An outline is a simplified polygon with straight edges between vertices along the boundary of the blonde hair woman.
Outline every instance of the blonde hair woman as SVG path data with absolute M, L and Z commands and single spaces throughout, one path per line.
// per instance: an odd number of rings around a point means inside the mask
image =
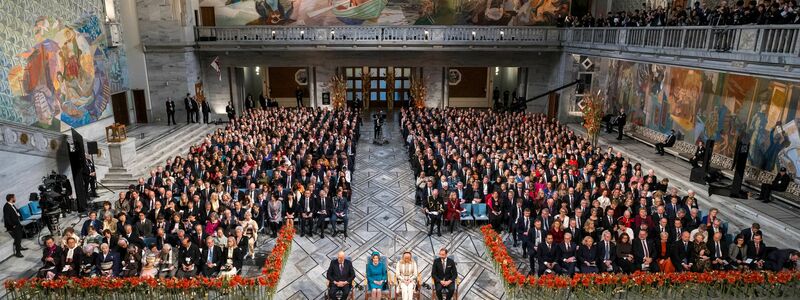
M 252 214 L 250 211 L 246 211 L 244 215 L 244 220 L 240 220 L 240 224 L 243 228 L 244 232 L 248 237 L 248 252 L 245 258 L 249 255 L 254 259 L 254 247 L 257 240 L 259 227 L 256 221 L 252 219 Z
M 395 270 L 397 279 L 397 291 L 401 293 L 402 300 L 409 300 L 413 299 L 416 284 L 420 281 L 420 276 L 416 263 L 412 258 L 411 251 L 405 251 L 402 256 L 401 260 L 397 262 Z

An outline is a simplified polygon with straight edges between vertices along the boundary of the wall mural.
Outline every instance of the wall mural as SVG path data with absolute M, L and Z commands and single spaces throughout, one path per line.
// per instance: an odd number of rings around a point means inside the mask
M 752 166 L 773 172 L 783 165 L 797 176 L 800 172 L 800 114 L 797 109 L 800 104 L 800 83 L 734 74 L 634 62 L 612 60 L 607 64 L 600 64 L 608 67 L 604 69 L 598 68 L 596 72 L 607 72 L 607 85 L 605 89 L 614 107 L 626 107 L 630 122 L 666 133 L 672 128 L 683 135 L 684 141 L 692 143 L 710 138 L 715 140 L 715 152 L 729 157 L 733 154 L 737 138 L 742 136 L 748 139 L 751 145 L 748 162 Z
M 54 2 L 41 0 L 33 1 L 0 0 L 0 6 L 9 9 L 0 19 L 0 23 L 5 29 L 6 37 L 13 37 L 4 41 L 0 50 L 2 65 L 0 74 L 0 120 L 8 121 L 52 130 L 63 131 L 70 127 L 83 126 L 111 115 L 110 93 L 127 89 L 127 71 L 123 49 L 107 47 L 103 18 L 104 14 L 102 0 L 75 0 Z
M 311 26 L 334 25 L 496 25 L 522 26 L 533 25 L 553 25 L 557 19 L 567 15 L 569 8 L 570 0 L 201 0 L 200 5 L 206 7 L 215 6 L 215 22 L 217 26 L 268 25 L 307 25 Z

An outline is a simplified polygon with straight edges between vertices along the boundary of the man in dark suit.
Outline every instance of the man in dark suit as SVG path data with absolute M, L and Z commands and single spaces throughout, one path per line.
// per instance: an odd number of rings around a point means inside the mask
M 561 268 L 558 263 L 558 257 L 556 248 L 553 244 L 553 238 L 552 234 L 547 234 L 544 241 L 537 248 L 537 256 L 539 269 L 537 273 L 540 276 L 546 273 L 551 274 L 551 273 L 560 274 L 561 272 Z
M 333 201 L 328 196 L 327 190 L 324 187 L 320 192 L 316 206 L 315 214 L 320 231 L 320 238 L 324 238 L 325 229 L 326 229 L 328 222 L 326 222 L 325 218 L 329 218 L 331 214 L 333 206 Z M 306 193 L 310 193 L 310 191 L 306 191 Z
M 166 103 L 166 109 L 168 122 L 168 126 L 171 125 L 177 125 L 175 121 L 175 102 L 170 98 L 172 97 L 168 97 Z
M 791 249 L 778 249 L 773 251 L 768 254 L 766 258 L 765 269 L 771 270 L 777 272 L 786 269 L 791 270 L 795 270 L 800 254 L 797 250 Z
M 210 107 L 207 100 L 203 100 L 201 104 L 203 119 L 203 123 L 208 125 L 209 121 Z
M 300 208 L 300 215 L 301 219 L 300 226 L 300 236 L 308 235 L 310 238 L 313 234 L 314 216 L 316 209 L 316 202 L 313 197 L 310 190 L 306 190 L 299 200 Z
M 220 267 L 223 263 L 222 262 L 222 251 L 220 247 L 215 245 L 213 238 L 209 236 L 206 238 L 205 243 L 206 247 L 203 248 L 200 252 L 200 258 L 199 262 L 201 274 L 206 277 L 212 277 L 215 273 L 219 272 Z
M 13 243 L 14 257 L 23 258 L 21 251 L 28 249 L 21 246 L 21 241 L 23 237 L 23 230 L 21 222 L 21 217 L 19 211 L 15 208 L 16 199 L 14 194 L 8 194 L 6 197 L 6 204 L 4 205 L 3 214 L 4 224 L 7 230 L 11 235 L 14 241 Z
M 656 143 L 655 146 L 657 153 L 658 154 L 662 156 L 666 153 L 665 152 L 664 148 L 669 147 L 673 147 L 676 141 L 675 131 L 674 130 L 670 130 L 670 132 L 667 136 L 663 142 Z
M 189 278 L 194 276 L 197 272 L 197 263 L 200 259 L 200 252 L 197 246 L 192 243 L 188 237 L 184 237 L 181 242 L 181 245 L 178 250 L 178 260 L 179 268 L 174 276 L 177 278 Z
M 681 233 L 681 237 L 679 241 L 674 242 L 673 247 L 673 252 L 671 256 L 671 261 L 677 272 L 686 272 L 690 271 L 693 264 L 693 244 L 690 240 L 690 233 L 685 231 Z
M 760 270 L 764 268 L 765 264 L 766 254 L 767 247 L 763 241 L 763 237 L 759 234 L 753 235 L 753 240 L 747 244 L 747 258 L 752 260 L 750 266 L 751 268 Z
M 557 245 L 558 262 L 563 270 L 563 274 L 572 277 L 575 272 L 575 268 L 577 264 L 577 255 L 576 257 L 577 245 L 572 242 L 572 235 L 569 233 L 564 233 L 564 242 Z
M 68 237 L 66 245 L 63 249 L 63 255 L 61 261 L 61 266 L 65 266 L 61 271 L 61 276 L 73 277 L 78 276 L 80 270 L 80 266 L 83 259 L 83 252 L 81 247 L 77 243 L 76 239 L 73 237 Z
M 647 230 L 639 230 L 638 233 L 637 239 L 634 239 L 632 244 L 635 268 L 643 271 L 658 272 L 658 264 L 654 262 L 657 255 L 655 245 L 652 241 L 648 240 L 648 234 Z
M 712 238 L 708 240 L 707 247 L 711 255 L 708 255 L 710 259 L 712 268 L 716 270 L 725 270 L 731 267 L 728 257 L 728 246 L 723 239 L 723 235 L 721 231 L 710 235 Z
M 303 107 L 303 101 L 302 103 L 303 95 L 303 90 L 299 87 L 301 86 L 297 86 L 295 94 L 297 103 L 297 107 Z
M 625 114 L 624 108 L 620 108 L 619 113 L 616 119 L 616 123 L 615 125 L 617 126 L 618 134 L 617 140 L 622 140 L 624 134 L 623 132 L 625 124 L 626 126 L 627 117 L 626 112 Z
M 192 97 L 189 99 L 191 99 L 193 110 L 194 116 L 193 114 L 194 122 L 195 123 L 199 123 L 200 121 L 200 104 L 196 97 Z
M 514 237 L 514 244 L 516 247 L 516 241 L 519 240 L 522 242 L 523 256 L 527 256 L 527 251 L 530 247 L 531 239 L 531 235 L 530 235 L 533 222 L 532 218 L 530 216 L 530 210 L 526 208 L 523 212 L 523 216 L 518 217 L 520 218 L 515 218 L 515 232 L 517 236 Z M 521 209 L 521 203 L 518 202 L 517 209 Z
M 230 101 L 226 107 L 226 113 L 229 119 L 229 122 L 236 118 L 236 111 L 232 103 Z
M 702 141 L 698 141 L 696 150 L 694 154 L 690 160 L 690 162 L 694 168 L 700 167 L 699 166 L 699 162 L 703 162 L 705 155 L 705 147 L 703 142 Z
M 450 300 L 455 292 L 456 286 L 455 281 L 457 277 L 456 263 L 452 259 L 447 257 L 448 253 L 447 248 L 441 248 L 439 252 L 439 259 L 434 260 L 432 269 L 431 270 L 431 276 L 434 282 L 437 299 L 444 300 Z
M 744 239 L 745 243 L 749 243 L 753 241 L 753 238 L 757 235 L 763 235 L 760 229 L 760 224 L 758 223 L 753 223 L 750 228 L 744 229 L 740 232 Z
M 337 259 L 331 261 L 326 277 L 329 282 L 328 291 L 328 299 L 338 299 L 342 300 L 347 299 L 352 287 L 352 282 L 355 277 L 355 273 L 351 261 L 346 259 L 344 252 L 340 251 L 337 255 Z M 336 296 L 340 293 L 340 297 Z
M 613 272 L 617 269 L 615 264 L 616 258 L 616 248 L 615 244 L 611 240 L 611 233 L 608 231 L 604 231 L 602 234 L 602 240 L 597 243 L 598 250 L 598 254 L 597 256 L 598 260 L 597 264 L 599 272 Z
M 187 93 L 185 98 L 184 99 L 184 103 L 187 116 L 187 124 L 192 123 L 196 121 L 193 117 L 194 115 L 194 105 L 193 107 L 194 102 L 191 98 L 189 93 Z
M 772 191 L 784 192 L 788 187 L 788 185 L 791 181 L 791 179 L 787 172 L 785 167 L 781 167 L 780 171 L 773 180 L 771 184 L 761 184 L 761 192 L 758 199 L 765 203 L 769 203 L 771 200 L 770 198 Z

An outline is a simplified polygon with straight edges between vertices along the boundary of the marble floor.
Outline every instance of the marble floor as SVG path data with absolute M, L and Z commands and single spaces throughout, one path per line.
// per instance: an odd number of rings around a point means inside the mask
M 327 235 L 323 240 L 317 235 L 311 238 L 297 236 L 277 292 L 276 299 L 323 299 L 326 283 L 324 275 L 331 261 L 341 249 L 353 260 L 357 275 L 356 282 L 363 283 L 367 259 L 374 250 L 389 258 L 391 266 L 405 249 L 411 250 L 417 260 L 423 281 L 430 283 L 431 263 L 441 247 L 448 247 L 455 258 L 461 283 L 459 290 L 462 299 L 504 299 L 504 289 L 487 256 L 479 230 L 474 226 L 457 228 L 452 235 L 443 230 L 442 237 L 435 235 L 428 237 L 423 213 L 414 204 L 414 180 L 396 120 L 388 120 L 389 144 L 381 145 L 372 144 L 373 129 L 372 124 L 365 121 L 362 131 L 362 139 L 358 144 L 353 184 L 353 196 L 350 210 L 349 237 L 345 239 L 340 235 L 334 238 Z M 432 290 L 422 289 L 421 299 L 430 299 Z M 356 290 L 356 299 L 363 298 L 364 292 Z

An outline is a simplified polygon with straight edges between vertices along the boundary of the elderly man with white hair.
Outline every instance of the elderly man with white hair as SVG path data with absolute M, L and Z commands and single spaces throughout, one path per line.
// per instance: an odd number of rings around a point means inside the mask
M 328 281 L 328 298 L 340 300 L 348 299 L 349 294 L 352 288 L 352 282 L 356 276 L 351 261 L 347 259 L 343 251 L 339 251 L 336 259 L 332 260 L 326 274 L 326 277 Z

